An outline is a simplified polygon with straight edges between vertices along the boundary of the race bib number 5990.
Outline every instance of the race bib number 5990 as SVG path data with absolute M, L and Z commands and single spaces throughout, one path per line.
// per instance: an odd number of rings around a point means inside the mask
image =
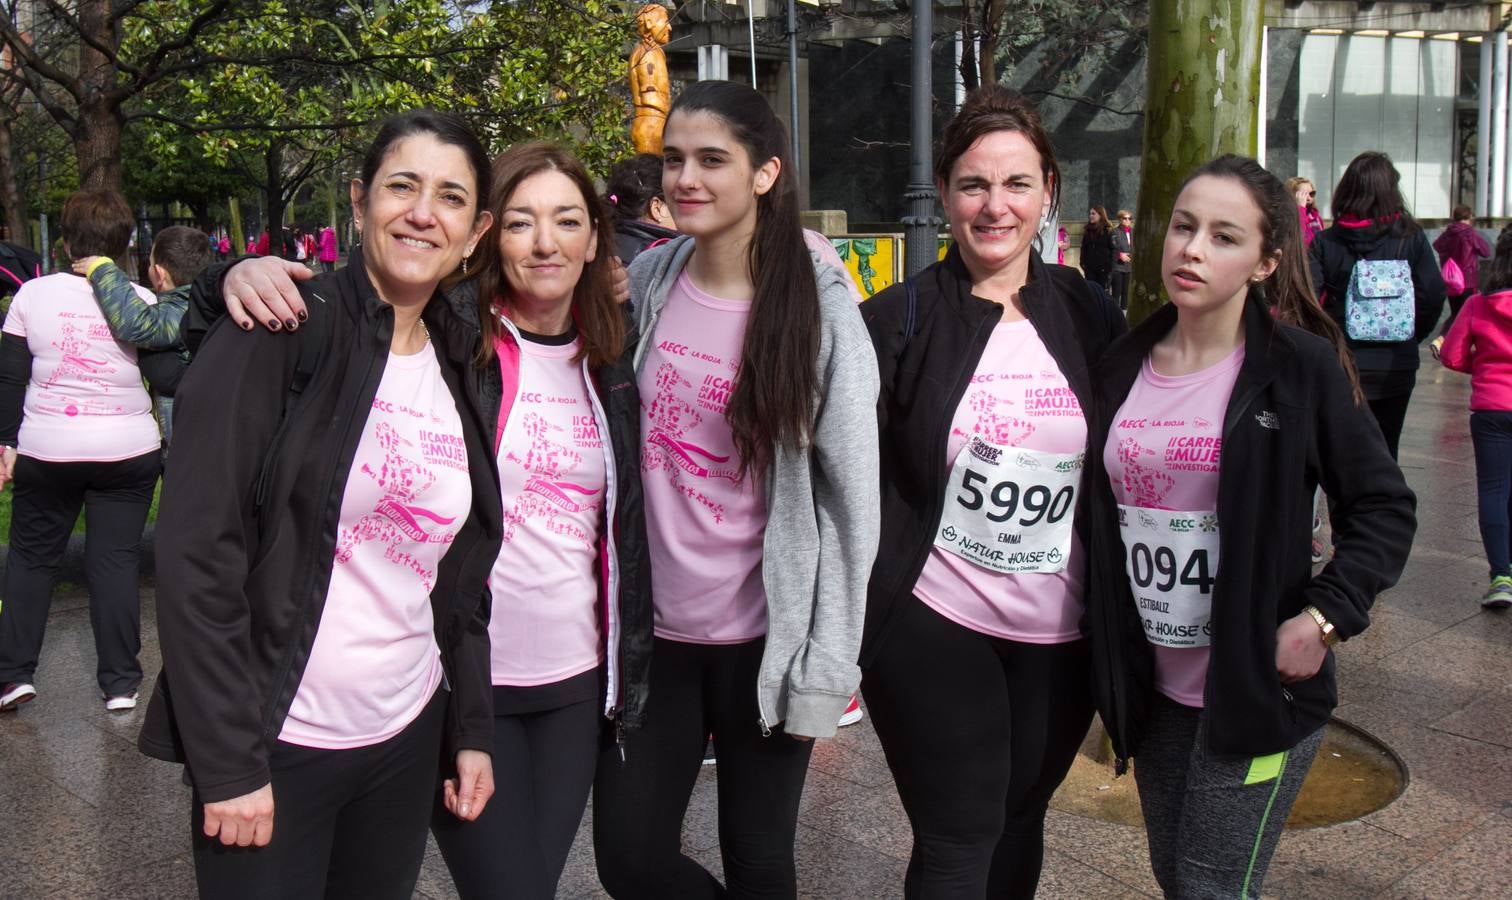
M 949 478 L 945 506 L 934 544 L 983 568 L 1006 573 L 1055 573 L 1064 569 L 1072 537 L 1073 516 L 1083 465 L 1083 454 L 1056 454 L 1011 447 L 999 447 L 974 436 L 957 456 Z

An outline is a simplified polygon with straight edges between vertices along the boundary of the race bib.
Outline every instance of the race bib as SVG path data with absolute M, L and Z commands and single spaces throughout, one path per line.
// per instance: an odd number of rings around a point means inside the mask
M 1085 453 L 1056 454 L 1011 447 L 998 447 L 974 435 L 958 454 L 949 477 L 945 507 L 934 545 L 984 568 L 1003 573 L 1056 573 L 1064 570 L 1073 534 L 1073 516 Z
M 1219 531 L 1216 512 L 1159 510 L 1119 504 L 1119 523 L 1126 554 L 1126 570 L 1148 641 L 1159 646 L 1181 648 L 1202 647 L 1210 645 L 1211 596 L 1219 560 Z

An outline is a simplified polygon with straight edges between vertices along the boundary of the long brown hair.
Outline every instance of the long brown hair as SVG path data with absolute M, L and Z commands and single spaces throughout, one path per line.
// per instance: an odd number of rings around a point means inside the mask
M 805 242 L 800 219 L 797 179 L 789 158 L 787 132 L 763 96 L 749 87 L 728 81 L 701 81 L 688 86 L 674 103 L 669 116 L 702 111 L 720 120 L 746 151 L 753 169 L 776 157 L 780 164 L 776 183 L 757 200 L 757 219 L 747 261 L 754 293 L 733 392 L 725 413 L 740 460 L 740 476 L 763 471 L 779 446 L 794 450 L 806 447 L 812 437 L 818 381 L 816 365 L 820 340 L 820 307 L 814 266 Z
M 1252 158 L 1229 154 L 1215 158 L 1200 167 L 1183 182 L 1182 189 L 1197 177 L 1208 176 L 1237 181 L 1247 190 L 1261 214 L 1262 254 L 1266 257 L 1280 252 L 1279 264 L 1266 280 L 1250 286 L 1250 293 L 1272 308 L 1277 319 L 1327 339 L 1333 344 L 1339 362 L 1349 380 L 1356 405 L 1361 407 L 1364 401 L 1353 356 L 1338 325 L 1320 306 L 1311 283 L 1294 195 L 1281 181 Z
M 510 287 L 504 277 L 499 241 L 505 209 L 518 186 L 529 177 L 547 171 L 556 171 L 567 177 L 577 187 L 598 242 L 594 259 L 586 264 L 573 293 L 572 312 L 581 344 L 577 360 L 586 357 L 590 366 L 604 365 L 620 357 L 624 341 L 624 313 L 613 297 L 612 270 L 615 243 L 601 203 L 582 164 L 564 148 L 545 142 L 533 142 L 514 146 L 498 156 L 493 163 L 490 191 L 496 234 L 482 238 L 475 257 L 478 267 L 478 299 L 483 338 L 481 361 L 486 362 L 493 358 L 495 342 L 506 330 L 496 317 L 496 306 L 506 298 Z
M 1092 233 L 1096 234 L 1111 233 L 1112 226 L 1105 208 L 1099 205 L 1093 205 L 1088 208 L 1094 211 L 1098 214 L 1098 223 L 1088 222 L 1084 229 L 1084 233 Z

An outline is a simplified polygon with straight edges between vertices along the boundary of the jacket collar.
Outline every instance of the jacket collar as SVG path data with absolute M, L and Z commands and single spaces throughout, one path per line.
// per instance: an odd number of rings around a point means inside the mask
M 1252 295 L 1246 302 L 1242 321 L 1245 335 L 1245 357 L 1234 393 L 1235 398 L 1240 397 L 1242 385 L 1262 385 L 1269 382 L 1295 351 L 1295 343 L 1278 324 L 1262 301 Z M 1169 333 L 1176 323 L 1178 309 L 1168 302 L 1112 345 L 1100 367 L 1107 375 L 1121 402 L 1144 360 L 1159 341 Z
M 476 311 L 472 312 L 470 319 L 459 313 L 458 306 L 476 305 L 476 288 L 461 290 L 469 283 L 465 283 L 456 290 L 459 296 L 455 299 L 443 294 L 439 285 L 421 315 L 437 350 L 455 362 L 468 364 L 476 358 L 480 331 L 477 324 Z M 386 322 L 387 328 L 383 333 L 392 329 L 392 309 L 378 295 L 366 271 L 360 242 L 351 248 L 347 265 L 336 274 L 345 276 L 337 281 L 339 291 L 348 292 L 356 302 L 353 307 L 366 319 Z
M 940 296 L 948 301 L 957 314 L 971 322 L 990 309 L 1000 309 L 1002 304 L 975 296 L 972 292 L 973 279 L 963 260 L 958 245 L 952 243 L 937 271 L 937 289 Z M 1053 287 L 1049 270 L 1037 252 L 1030 248 L 1028 277 L 1019 295 L 1028 316 L 1030 309 L 1053 298 Z

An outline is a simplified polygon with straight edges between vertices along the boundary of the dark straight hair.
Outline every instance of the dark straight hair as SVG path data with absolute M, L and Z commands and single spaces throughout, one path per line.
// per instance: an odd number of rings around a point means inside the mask
M 135 222 L 130 207 L 119 192 L 109 189 L 78 190 L 67 197 L 62 207 L 60 221 L 61 236 L 67 245 L 69 256 L 75 259 L 91 256 L 100 256 L 114 259 L 125 256 Z
M 647 214 L 652 200 L 663 196 L 662 178 L 663 164 L 661 156 L 653 154 L 639 154 L 614 164 L 606 183 L 604 196 L 609 208 L 618 219 L 627 220 L 639 219 Z
M 1244 187 L 1260 212 L 1263 256 L 1280 255 L 1279 263 L 1271 275 L 1261 283 L 1250 285 L 1250 296 L 1266 303 L 1274 312 L 1276 318 L 1329 340 L 1334 346 L 1339 363 L 1349 380 L 1356 405 L 1363 405 L 1364 400 L 1352 354 L 1339 327 L 1320 305 L 1312 286 L 1307 266 L 1307 253 L 1302 237 L 1294 194 L 1281 181 L 1252 158 L 1229 154 L 1216 158 L 1198 168 L 1183 182 L 1182 189 L 1199 177 L 1207 176 L 1235 181 Z
M 1091 223 L 1090 219 L 1083 232 L 1100 233 L 1111 233 L 1112 227 L 1105 208 L 1099 205 L 1093 205 L 1088 208 L 1097 212 L 1099 221 L 1095 224 Z
M 1381 232 L 1392 231 L 1399 235 L 1408 235 L 1418 228 L 1407 208 L 1400 190 L 1400 175 L 1387 154 L 1374 151 L 1367 151 L 1358 155 L 1350 162 L 1335 188 L 1331 201 L 1331 212 L 1335 221 L 1344 216 L 1374 221 L 1373 230 Z
M 481 240 L 476 254 L 479 310 L 483 335 L 481 357 L 484 362 L 493 359 L 495 342 L 505 330 L 496 317 L 495 304 L 507 302 L 510 286 L 505 278 L 499 243 L 506 209 L 518 186 L 533 175 L 550 171 L 559 172 L 572 182 L 581 196 L 585 212 L 597 241 L 595 259 L 586 263 L 572 294 L 572 315 L 582 346 L 577 358 L 587 358 L 590 366 L 602 366 L 619 358 L 624 342 L 624 315 L 613 295 L 614 238 L 592 181 L 580 161 L 562 147 L 544 142 L 532 142 L 509 148 L 494 161 L 490 190 L 495 231 Z
M 740 460 L 741 477 L 765 470 L 778 446 L 794 450 L 807 446 L 812 436 L 818 378 L 815 370 L 820 340 L 819 299 L 814 266 L 805 243 L 800 218 L 798 182 L 788 154 L 787 130 L 762 95 L 749 87 L 728 81 L 701 81 L 688 86 L 672 105 L 668 120 L 680 113 L 704 112 L 719 120 L 746 151 L 753 169 L 776 157 L 781 166 L 775 184 L 757 199 L 757 220 L 748 255 L 749 274 L 755 288 L 732 398 L 725 413 Z
M 176 287 L 183 287 L 191 284 L 197 276 L 211 261 L 211 253 L 206 234 L 198 229 L 185 226 L 171 226 L 159 232 L 151 248 L 151 261 L 166 271 Z
M 955 163 L 978 141 L 990 134 L 998 132 L 1012 132 L 1022 134 L 1037 151 L 1041 159 L 1042 177 L 1051 200 L 1049 214 L 1053 215 L 1058 211 L 1061 193 L 1061 177 L 1053 146 L 1035 105 L 1021 94 L 997 84 L 988 84 L 970 93 L 959 111 L 945 128 L 934 170 L 936 181 L 948 187 Z M 1104 218 L 1104 228 L 1108 228 L 1105 211 L 1098 207 Z

